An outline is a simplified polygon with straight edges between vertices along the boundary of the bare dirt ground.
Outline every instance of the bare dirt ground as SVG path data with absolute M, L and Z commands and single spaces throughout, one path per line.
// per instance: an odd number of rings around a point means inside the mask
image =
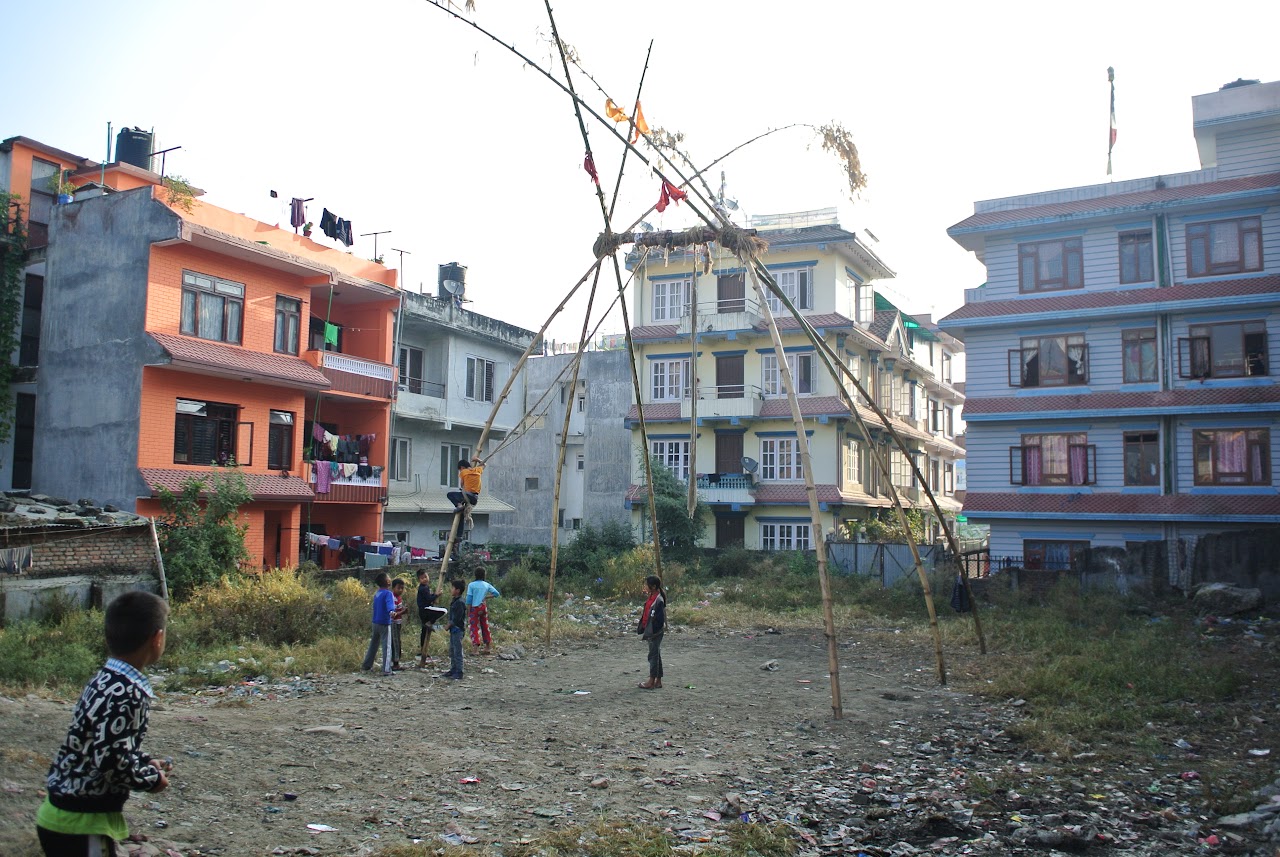
M 617 634 L 512 660 L 467 657 L 467 679 L 454 683 L 414 669 L 385 678 L 356 674 L 305 677 L 285 684 L 163 694 L 153 709 L 147 749 L 174 758 L 173 786 L 159 795 L 135 795 L 125 810 L 134 831 L 149 840 L 131 853 L 194 855 L 358 855 L 412 842 L 487 845 L 498 853 L 541 832 L 603 816 L 659 825 L 688 846 L 720 841 L 731 821 L 788 823 L 803 854 L 1039 853 L 1091 848 L 1149 854 L 1199 854 L 1216 820 L 1199 811 L 1201 782 L 1152 769 L 1104 770 L 1086 760 L 1048 760 L 1020 749 L 1001 730 L 1023 710 L 1010 702 L 993 703 L 938 684 L 931 647 L 907 644 L 890 629 L 858 629 L 840 648 L 844 719 L 833 720 L 825 646 L 820 632 L 686 629 L 666 635 L 664 688 L 648 692 L 635 686 L 647 673 L 644 645 L 619 622 Z M 0 854 L 17 857 L 37 854 L 32 825 L 45 770 L 70 718 L 71 704 L 34 697 L 0 700 Z M 1271 854 L 1257 824 L 1216 833 L 1236 853 Z M 951 654 L 950 668 L 960 676 L 965 655 Z M 981 779 L 998 787 L 969 788 Z

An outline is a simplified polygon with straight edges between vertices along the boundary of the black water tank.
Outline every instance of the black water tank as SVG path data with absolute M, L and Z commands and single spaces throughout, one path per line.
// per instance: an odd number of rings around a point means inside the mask
M 453 263 L 438 265 L 438 297 L 443 298 L 460 297 L 465 289 L 465 278 L 467 267 Z M 452 292 L 445 286 L 446 282 L 457 283 L 456 290 Z
M 136 166 L 145 170 L 151 171 L 151 154 L 153 150 L 153 137 L 152 133 L 136 128 L 122 128 L 117 135 L 116 148 L 116 160 Z

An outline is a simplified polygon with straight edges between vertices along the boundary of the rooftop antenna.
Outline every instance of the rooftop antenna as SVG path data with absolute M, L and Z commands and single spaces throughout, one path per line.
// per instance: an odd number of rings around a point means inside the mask
M 381 262 L 381 257 L 378 253 L 377 247 L 378 243 L 378 236 L 382 234 L 389 234 L 392 230 L 383 230 L 383 231 L 364 233 L 359 236 L 362 237 L 374 236 L 374 261 Z
M 716 203 L 716 207 L 725 218 L 728 219 L 728 212 L 738 210 L 739 206 L 736 200 L 726 197 L 726 174 L 724 170 L 721 171 L 721 182 Z
M 403 250 L 396 248 L 391 248 L 392 252 L 397 252 L 399 255 L 398 282 L 402 289 L 404 288 L 404 284 L 403 265 L 404 265 L 403 256 L 407 254 L 412 255 L 410 251 Z

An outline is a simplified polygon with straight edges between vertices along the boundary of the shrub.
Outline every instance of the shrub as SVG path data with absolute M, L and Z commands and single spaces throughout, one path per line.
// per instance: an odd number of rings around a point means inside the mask
M 213 582 L 224 575 L 237 573 L 240 563 L 249 558 L 244 539 L 247 526 L 238 523 L 238 509 L 252 500 L 244 476 L 234 467 L 216 468 L 209 482 L 194 476 L 188 479 L 177 494 L 157 485 L 163 512 L 157 521 L 157 533 L 170 591 L 176 599 L 186 598 L 199 585 Z
M 526 556 L 509 569 L 501 579 L 500 589 L 505 597 L 535 599 L 545 596 L 547 587 L 547 576 L 534 570 L 532 561 Z
M 84 684 L 104 662 L 106 654 L 102 628 L 102 613 L 96 610 L 71 612 L 56 622 L 42 622 L 24 621 L 0 630 L 0 684 L 19 686 L 78 687 Z

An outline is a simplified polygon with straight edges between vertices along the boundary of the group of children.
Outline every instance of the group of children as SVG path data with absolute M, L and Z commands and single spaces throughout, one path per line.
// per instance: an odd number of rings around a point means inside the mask
M 434 606 L 439 594 L 432 590 L 427 569 L 419 570 L 416 603 L 421 627 L 417 665 L 424 669 L 432 661 L 428 653 L 430 638 L 434 626 L 440 619 L 446 619 L 446 629 L 449 634 L 450 669 L 440 677 L 451 679 L 463 679 L 463 637 L 466 627 L 470 624 L 474 653 L 486 655 L 492 654 L 492 638 L 487 616 L 486 600 L 489 595 L 500 597 L 500 592 L 485 580 L 485 570 L 481 567 L 475 571 L 475 580 L 468 585 L 459 579 L 451 580 L 452 600 L 447 611 Z M 406 583 L 401 577 L 393 581 L 386 572 L 380 572 L 375 581 L 377 588 L 372 605 L 372 632 L 362 667 L 366 671 L 373 669 L 378 655 L 381 674 L 385 676 L 402 669 L 402 625 L 407 608 L 404 601 Z

